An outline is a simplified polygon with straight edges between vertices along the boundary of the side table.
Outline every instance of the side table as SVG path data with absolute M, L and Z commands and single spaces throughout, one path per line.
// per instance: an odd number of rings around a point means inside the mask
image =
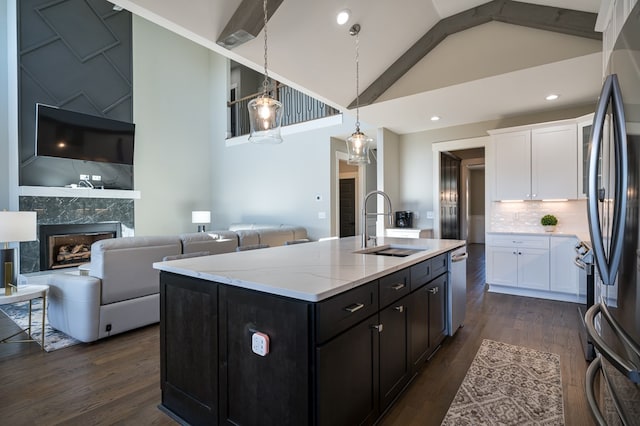
M 12 335 L 2 339 L 0 343 L 11 343 L 38 342 L 34 339 L 20 340 L 8 340 L 23 332 L 28 332 L 29 337 L 31 335 L 32 321 L 32 303 L 34 299 L 43 298 L 41 344 L 42 350 L 44 350 L 45 344 L 45 331 L 46 309 L 46 296 L 49 289 L 49 285 L 37 285 L 21 285 L 17 287 L 17 291 L 8 296 L 4 294 L 4 288 L 0 294 L 0 305 L 17 303 L 29 300 L 29 318 L 28 327 Z

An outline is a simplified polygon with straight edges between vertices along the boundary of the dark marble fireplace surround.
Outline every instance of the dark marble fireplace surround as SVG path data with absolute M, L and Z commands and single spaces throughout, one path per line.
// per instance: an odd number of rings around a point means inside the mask
M 119 222 L 121 227 L 120 234 L 124 236 L 132 236 L 134 232 L 134 200 L 130 199 L 106 198 L 83 198 L 28 196 L 19 196 L 19 211 L 37 211 L 37 228 L 43 225 L 92 224 L 110 222 Z M 36 272 L 46 268 L 41 268 L 41 250 L 40 235 L 37 241 L 20 243 L 20 273 Z

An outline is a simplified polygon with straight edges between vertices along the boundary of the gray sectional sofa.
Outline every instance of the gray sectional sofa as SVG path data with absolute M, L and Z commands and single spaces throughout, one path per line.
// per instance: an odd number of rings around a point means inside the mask
M 307 240 L 306 228 L 285 225 L 264 227 L 236 225 L 230 230 L 183 234 L 178 236 L 126 237 L 96 241 L 91 248 L 91 262 L 78 270 L 65 273 L 54 273 L 49 276 L 48 320 L 52 327 L 83 342 L 90 342 L 136 328 L 159 322 L 159 273 L 151 266 L 155 262 L 199 255 L 212 255 L 237 251 L 249 246 L 253 248 L 283 245 Z

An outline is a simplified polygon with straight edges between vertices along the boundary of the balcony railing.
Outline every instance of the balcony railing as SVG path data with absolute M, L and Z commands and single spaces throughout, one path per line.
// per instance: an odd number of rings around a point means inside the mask
M 283 109 L 282 126 L 286 126 L 339 114 L 338 110 L 319 101 L 301 92 L 283 84 L 277 83 L 274 97 L 283 103 Z M 227 103 L 230 113 L 230 133 L 231 137 L 245 135 L 250 133 L 250 125 L 247 104 L 263 92 L 259 92 L 242 98 L 237 100 L 232 100 Z

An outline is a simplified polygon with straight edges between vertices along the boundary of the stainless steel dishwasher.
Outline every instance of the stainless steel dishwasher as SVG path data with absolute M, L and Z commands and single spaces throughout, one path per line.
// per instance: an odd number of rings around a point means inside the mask
M 448 297 L 448 308 L 447 323 L 448 335 L 453 336 L 458 329 L 464 325 L 466 310 L 466 260 L 468 256 L 466 245 L 451 252 L 449 256 L 449 274 Z

